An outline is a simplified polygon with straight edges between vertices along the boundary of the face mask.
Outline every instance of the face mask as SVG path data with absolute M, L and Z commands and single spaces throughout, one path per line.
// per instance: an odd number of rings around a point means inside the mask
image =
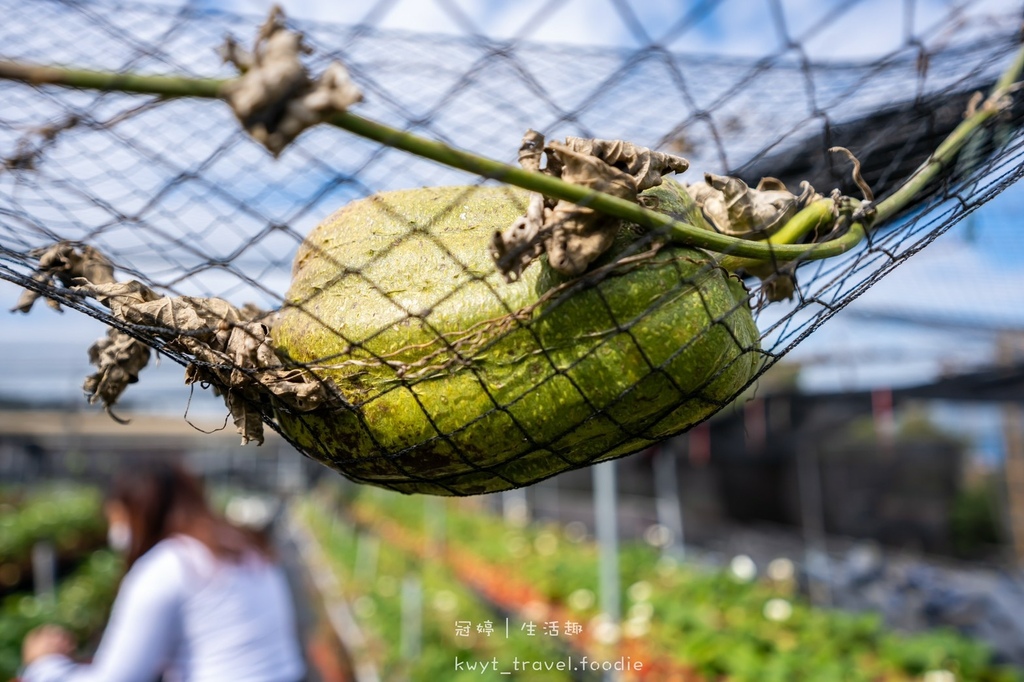
M 121 523 L 113 523 L 109 525 L 107 536 L 108 545 L 115 551 L 123 554 L 127 552 L 131 544 L 131 529 L 127 524 Z

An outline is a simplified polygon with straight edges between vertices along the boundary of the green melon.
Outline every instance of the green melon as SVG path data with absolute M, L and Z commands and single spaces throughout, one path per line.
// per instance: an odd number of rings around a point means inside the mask
M 704 419 L 744 387 L 760 365 L 759 337 L 742 284 L 695 249 L 671 246 L 636 265 L 621 266 L 596 282 L 541 297 L 566 281 L 542 260 L 526 269 L 520 281 L 506 284 L 487 253 L 491 236 L 525 211 L 527 194 L 505 188 L 442 187 L 390 192 L 353 202 L 327 219 L 307 238 L 296 257 L 291 288 L 272 335 L 281 356 L 312 367 L 335 385 L 344 402 L 305 414 L 278 412 L 277 419 L 284 432 L 308 454 L 352 479 L 409 493 L 472 495 L 527 485 L 563 471 L 634 452 Z M 668 182 L 648 192 L 662 211 L 692 218 L 693 204 L 677 184 Z M 595 265 L 611 261 L 639 231 L 622 229 L 615 248 Z

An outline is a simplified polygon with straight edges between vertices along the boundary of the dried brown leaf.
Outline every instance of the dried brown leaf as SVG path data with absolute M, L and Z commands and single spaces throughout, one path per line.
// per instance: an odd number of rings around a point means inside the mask
M 279 369 L 261 372 L 260 384 L 268 389 L 290 407 L 300 412 L 307 412 L 331 403 L 335 398 L 334 394 L 328 392 L 324 383 L 311 376 L 307 371 L 294 368 L 286 369 Z
M 566 145 L 576 152 L 596 157 L 608 164 L 626 172 L 634 178 L 638 192 L 660 185 L 665 172 L 683 173 L 689 168 L 689 162 L 682 157 L 655 151 L 621 140 L 607 140 L 566 137 Z
M 113 266 L 105 257 L 94 248 L 87 246 L 78 251 L 70 242 L 59 242 L 49 247 L 34 251 L 32 255 L 38 258 L 38 266 L 31 279 L 45 288 L 52 288 L 56 280 L 66 287 L 70 287 L 80 278 L 85 278 L 92 282 L 107 283 L 114 281 Z M 29 312 L 35 301 L 43 295 L 33 290 L 25 289 L 11 312 Z M 59 304 L 52 298 L 47 301 L 55 309 L 60 310 Z
M 305 369 L 285 367 L 273 348 L 270 337 L 272 316 L 254 306 L 237 307 L 224 299 L 161 296 L 139 281 L 116 282 L 110 262 L 90 246 L 79 250 L 66 242 L 38 251 L 39 264 L 34 279 L 48 286 L 55 278 L 79 295 L 91 297 L 109 308 L 113 317 L 162 342 L 163 347 L 192 359 L 185 372 L 185 384 L 209 383 L 224 400 L 243 441 L 264 442 L 262 414 L 269 410 L 272 398 L 289 411 L 309 411 L 338 398 L 328 387 Z M 85 380 L 84 388 L 91 403 L 101 402 L 109 413 L 129 384 L 135 383 L 150 357 L 150 348 L 143 342 L 114 327 L 91 347 L 88 354 L 97 371 Z M 18 308 L 27 312 L 38 295 L 32 294 L 21 297 Z
M 518 160 L 522 168 L 528 171 L 535 172 L 540 171 L 545 144 L 545 139 L 543 135 L 537 131 L 529 129 L 525 134 L 522 140 L 518 155 Z
M 756 238 L 770 236 L 793 217 L 802 208 L 819 196 L 806 183 L 800 197 L 788 191 L 782 182 L 774 178 L 763 178 L 756 189 L 751 189 L 739 178 L 705 173 L 705 182 L 688 185 L 686 189 L 714 228 L 722 233 L 743 238 Z
M 543 240 L 539 236 L 544 225 L 547 199 L 539 193 L 531 193 L 526 214 L 518 218 L 504 231 L 496 231 L 492 239 L 491 254 L 499 269 L 509 282 L 518 280 L 523 270 L 544 252 Z M 544 151 L 544 136 L 531 128 L 524 136 L 519 151 L 519 162 L 524 169 L 533 172 L 538 172 Z
M 553 269 L 570 276 L 582 274 L 592 262 L 609 248 L 622 224 L 621 220 L 568 201 L 550 199 L 534 192 L 531 196 L 527 212 L 503 231 L 496 232 L 492 241 L 491 253 L 499 269 L 509 281 L 515 281 L 529 264 L 546 252 Z M 680 157 L 653 151 L 624 141 L 568 137 L 564 144 L 554 143 L 544 147 L 544 136 L 530 129 L 524 137 L 519 152 L 520 163 L 525 170 L 542 172 L 596 191 L 637 202 L 639 192 L 660 184 L 664 172 L 683 172 L 689 163 Z M 546 159 L 545 169 L 540 167 L 542 152 Z
M 224 393 L 225 401 L 230 413 L 237 432 L 241 435 L 241 444 L 244 445 L 251 441 L 255 441 L 258 445 L 262 445 L 264 441 L 264 427 L 261 412 L 253 406 L 247 397 L 234 390 L 230 389 Z
M 560 199 L 550 212 L 546 212 L 544 227 L 548 232 L 544 242 L 550 265 L 559 272 L 569 276 L 581 275 L 591 263 L 611 246 L 621 224 L 620 219 L 602 214 L 590 208 Z M 562 180 L 586 187 L 595 191 L 634 201 L 638 192 L 636 180 L 630 175 L 594 156 L 576 151 L 570 147 L 554 143 L 548 147 L 562 165 Z
M 128 385 L 138 381 L 139 373 L 147 366 L 150 356 L 150 349 L 144 344 L 120 330 L 111 327 L 105 337 L 96 341 L 88 350 L 90 363 L 96 367 L 97 371 L 85 380 L 83 388 L 91 405 L 99 400 L 108 411 L 118 400 Z
M 333 61 L 316 81 L 312 80 L 300 56 L 310 52 L 300 33 L 285 28 L 283 12 L 275 6 L 260 31 L 251 53 L 242 50 L 233 39 L 228 39 L 222 51 L 224 59 L 236 65 L 243 74 L 224 88 L 224 96 L 246 130 L 276 156 L 294 139 L 306 129 L 327 119 L 331 114 L 344 111 L 350 106 L 362 100 L 362 95 L 343 65 Z

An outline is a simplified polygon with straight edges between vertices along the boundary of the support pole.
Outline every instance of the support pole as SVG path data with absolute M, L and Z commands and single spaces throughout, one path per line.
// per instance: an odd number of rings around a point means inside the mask
M 685 559 L 685 544 L 683 511 L 679 493 L 676 454 L 672 448 L 663 444 L 657 447 L 652 461 L 656 499 L 656 511 L 659 524 L 667 528 L 671 534 L 670 540 L 662 548 L 662 554 L 681 560 Z
M 1008 403 L 1003 406 L 1003 426 L 1005 450 L 1004 467 L 1006 486 L 1008 524 L 1018 567 L 1024 567 L 1024 426 L 1024 411 L 1018 403 Z M 1005 334 L 999 339 L 999 360 L 1002 365 L 1012 365 L 1024 344 L 1024 338 Z
M 805 549 L 805 565 L 808 575 L 809 593 L 812 603 L 817 606 L 831 606 L 830 565 L 827 550 L 821 476 L 817 451 L 806 435 L 800 442 L 797 453 L 800 502 Z
M 505 491 L 501 493 L 502 508 L 502 512 L 505 522 L 511 525 L 521 527 L 526 525 L 530 520 L 530 512 L 525 488 L 518 488 Z
M 596 533 L 600 551 L 599 580 L 601 609 L 617 624 L 621 618 L 621 602 L 618 557 L 618 543 L 616 462 L 612 460 L 594 465 L 593 470 Z
M 402 581 L 401 606 L 402 619 L 400 649 L 402 660 L 413 661 L 420 656 L 422 649 L 423 610 L 422 605 L 423 600 L 421 579 L 415 575 L 409 575 Z
M 34 591 L 36 597 L 42 599 L 51 599 L 55 598 L 56 582 L 56 554 L 54 546 L 51 542 L 43 540 L 35 543 L 32 547 L 31 557 Z
M 428 542 L 426 549 L 429 557 L 438 562 L 442 561 L 446 551 L 447 531 L 447 498 L 434 496 L 424 496 L 424 503 L 425 532 Z

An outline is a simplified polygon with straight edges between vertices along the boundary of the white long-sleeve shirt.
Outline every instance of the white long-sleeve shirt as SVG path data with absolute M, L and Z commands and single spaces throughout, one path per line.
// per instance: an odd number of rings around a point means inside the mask
M 257 557 L 235 564 L 217 559 L 204 544 L 188 536 L 174 536 L 158 543 L 135 563 L 123 580 L 102 639 L 91 665 L 77 665 L 65 656 L 47 655 L 28 665 L 21 678 L 26 682 L 154 682 L 162 673 L 168 682 L 298 682 L 306 672 L 298 643 L 290 594 L 281 569 Z

